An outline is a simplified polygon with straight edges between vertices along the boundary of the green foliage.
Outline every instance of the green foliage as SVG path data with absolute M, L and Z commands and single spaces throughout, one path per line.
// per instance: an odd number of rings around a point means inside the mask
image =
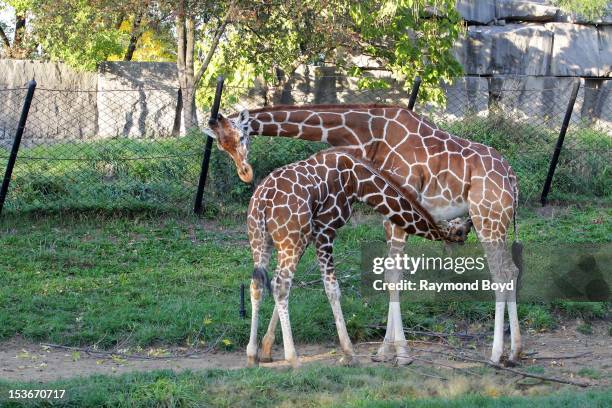
M 604 374 L 599 370 L 592 368 L 586 367 L 580 369 L 577 374 L 580 376 L 596 380 L 600 379 L 604 377 Z
M 519 304 L 519 313 L 527 327 L 531 328 L 537 331 L 545 331 L 554 328 L 555 324 L 555 318 L 550 314 L 550 309 L 544 305 L 525 305 Z
M 461 19 L 451 0 L 440 1 L 422 0 L 409 2 L 396 0 L 355 2 L 335 0 L 326 2 L 297 1 L 281 2 L 269 7 L 263 6 L 243 11 L 243 17 L 239 23 L 231 25 L 202 81 L 205 87 L 198 92 L 198 102 L 203 108 L 211 105 L 214 92 L 214 81 L 219 73 L 227 78 L 227 84 L 244 88 L 242 94 L 239 88 L 233 88 L 234 93 L 225 96 L 228 103 L 235 103 L 257 80 L 268 86 L 279 86 L 301 64 L 328 63 L 362 78 L 357 83 L 362 88 L 384 88 L 388 86 L 384 81 L 367 76 L 351 57 L 364 55 L 383 69 L 391 72 L 409 88 L 415 75 L 420 75 L 423 80 L 420 96 L 422 100 L 444 101 L 440 80 L 451 82 L 452 78 L 461 73 L 461 68 L 450 51 L 462 28 Z M 204 26 L 202 33 L 211 33 L 215 27 L 212 22 L 210 27 Z M 207 52 L 208 41 L 202 41 L 198 46 Z M 337 18 L 344 14 L 348 18 Z
M 382 2 L 372 1 L 352 2 L 350 10 L 350 15 L 355 24 L 355 28 L 365 43 L 363 54 L 384 61 L 384 66 L 392 71 L 396 77 L 408 79 L 405 87 L 410 87 L 412 79 L 418 75 L 423 80 L 419 99 L 438 102 L 444 102 L 444 95 L 439 86 L 440 81 L 452 82 L 452 78 L 462 72 L 462 68 L 453 56 L 451 50 L 462 29 L 461 18 L 455 8 L 455 2 L 450 0 L 436 1 L 389 0 Z
M 573 318 L 581 318 L 587 320 L 601 318 L 609 314 L 610 304 L 603 302 L 584 302 L 562 301 L 555 304 L 556 309 L 568 317 Z
M 591 324 L 584 322 L 586 323 L 582 323 L 576 327 L 576 331 L 585 335 L 592 335 L 593 333 L 593 329 L 591 325 Z
M 194 134 L 183 138 L 152 141 L 120 138 L 79 144 L 63 143 L 20 149 L 20 161 L 15 168 L 8 200 L 5 206 L 6 211 L 16 210 L 23 211 L 43 209 L 52 210 L 61 208 L 84 209 L 119 209 L 154 208 L 159 210 L 168 209 L 181 209 L 188 212 L 191 207 L 200 170 L 203 139 L 202 134 Z M 35 160 L 27 157 L 71 158 L 71 160 Z M 0 158 L 0 166 L 6 166 L 6 158 Z
M 125 36 L 115 25 L 114 17 L 108 10 L 97 7 L 95 3 L 84 0 L 62 0 L 58 2 L 49 2 L 41 1 L 36 11 L 37 17 L 34 29 L 44 51 L 51 59 L 63 61 L 76 68 L 87 70 L 94 70 L 98 62 L 105 61 L 109 56 L 123 52 L 122 43 L 126 41 Z
M 607 0 L 554 0 L 554 3 L 566 11 L 577 13 L 591 20 L 594 20 L 604 15 L 610 6 L 610 2 Z

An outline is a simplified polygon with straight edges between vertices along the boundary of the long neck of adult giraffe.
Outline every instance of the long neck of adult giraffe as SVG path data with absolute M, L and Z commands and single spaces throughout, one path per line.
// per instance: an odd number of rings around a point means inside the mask
M 325 142 L 334 146 L 352 146 L 357 147 L 362 146 L 372 139 L 374 135 L 383 135 L 386 119 L 382 108 L 378 109 L 380 116 L 373 119 L 370 109 L 361 107 L 339 106 L 322 106 L 288 107 L 270 108 L 249 112 L 249 134 L 256 135 L 299 138 L 304 140 Z
M 416 235 L 431 240 L 447 240 L 447 233 L 439 228 L 428 211 L 422 207 L 416 199 L 406 195 L 407 193 L 382 174 L 365 163 L 353 157 L 347 158 L 354 163 L 351 171 L 353 180 L 348 187 L 359 201 L 365 202 L 409 234 Z

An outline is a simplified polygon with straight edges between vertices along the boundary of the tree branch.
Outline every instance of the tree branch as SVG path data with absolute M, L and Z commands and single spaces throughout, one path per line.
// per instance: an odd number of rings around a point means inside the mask
M 142 20 L 148 8 L 148 0 L 143 3 L 142 6 L 135 15 L 132 24 L 130 32 L 130 39 L 129 44 L 124 57 L 124 61 L 131 61 L 134 53 L 136 49 L 137 43 L 142 34 L 141 28 Z
M 233 1 L 229 6 L 228 11 L 215 32 L 210 48 L 197 73 L 195 77 L 193 85 L 196 89 L 203 75 L 206 71 L 218 46 L 221 37 L 225 31 L 225 29 L 229 21 L 231 11 L 234 5 Z
M 9 49 L 11 48 L 11 45 L 7 35 L 6 34 L 1 25 L 0 27 L 0 38 L 5 47 Z

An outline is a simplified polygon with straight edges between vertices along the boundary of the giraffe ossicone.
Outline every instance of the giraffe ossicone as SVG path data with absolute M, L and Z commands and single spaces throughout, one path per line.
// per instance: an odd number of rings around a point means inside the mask
M 518 192 L 517 179 L 508 162 L 493 148 L 452 135 L 438 128 L 415 113 L 403 107 L 374 104 L 330 105 L 280 105 L 261 108 L 220 120 L 210 130 L 216 134 L 218 147 L 227 152 L 235 163 L 239 177 L 247 183 L 253 180 L 253 172 L 248 160 L 249 144 L 251 136 L 289 137 L 312 141 L 320 141 L 349 150 L 352 155 L 369 163 L 373 169 L 381 171 L 407 195 L 415 197 L 419 204 L 428 211 L 436 222 L 469 215 L 476 233 L 485 250 L 492 275 L 515 275 L 519 272 L 507 247 L 507 238 L 510 224 L 514 221 L 518 204 Z M 515 295 L 501 296 L 496 293 L 495 326 L 491 360 L 498 364 L 503 353 L 503 329 L 505 309 L 507 304 L 511 331 L 511 348 L 510 361 L 520 361 L 521 341 Z M 405 343 L 399 303 L 394 301 L 399 295 L 391 290 L 385 342 L 379 351 L 379 358 L 394 354 L 390 346 Z M 403 251 L 407 233 L 390 222 L 385 221 L 389 255 Z M 402 347 L 395 347 L 395 354 L 403 354 Z M 517 239 L 515 221 L 513 238 Z

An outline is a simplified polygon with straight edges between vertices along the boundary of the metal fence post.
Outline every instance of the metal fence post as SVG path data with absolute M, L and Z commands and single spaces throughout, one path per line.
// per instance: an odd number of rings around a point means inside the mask
M 541 202 L 542 206 L 545 206 L 547 202 L 547 198 L 558 161 L 565 137 L 570 121 L 573 112 L 573 108 L 575 103 L 580 86 L 580 79 L 573 86 L 563 121 L 556 144 L 551 160 L 550 165 L 541 195 Z
M 414 107 L 416 102 L 417 97 L 421 83 L 421 77 L 417 76 L 414 81 L 409 99 L 408 108 L 409 110 L 413 110 Z
M 18 125 L 13 143 L 11 152 L 9 156 L 6 168 L 2 185 L 0 189 L 0 215 L 7 195 L 12 174 L 17 157 L 27 120 L 28 115 L 36 86 L 37 85 L 36 81 L 32 79 L 32 80 L 28 82 L 28 90 L 24 102 Z
M 213 141 L 213 137 L 207 136 L 201 168 L 199 180 L 195 199 L 194 210 L 194 214 L 201 215 L 203 211 L 203 204 L 202 204 L 204 188 L 206 182 Z M 217 120 L 220 106 L 224 80 L 224 76 L 219 76 L 217 80 L 216 92 L 210 116 L 209 122 Z

